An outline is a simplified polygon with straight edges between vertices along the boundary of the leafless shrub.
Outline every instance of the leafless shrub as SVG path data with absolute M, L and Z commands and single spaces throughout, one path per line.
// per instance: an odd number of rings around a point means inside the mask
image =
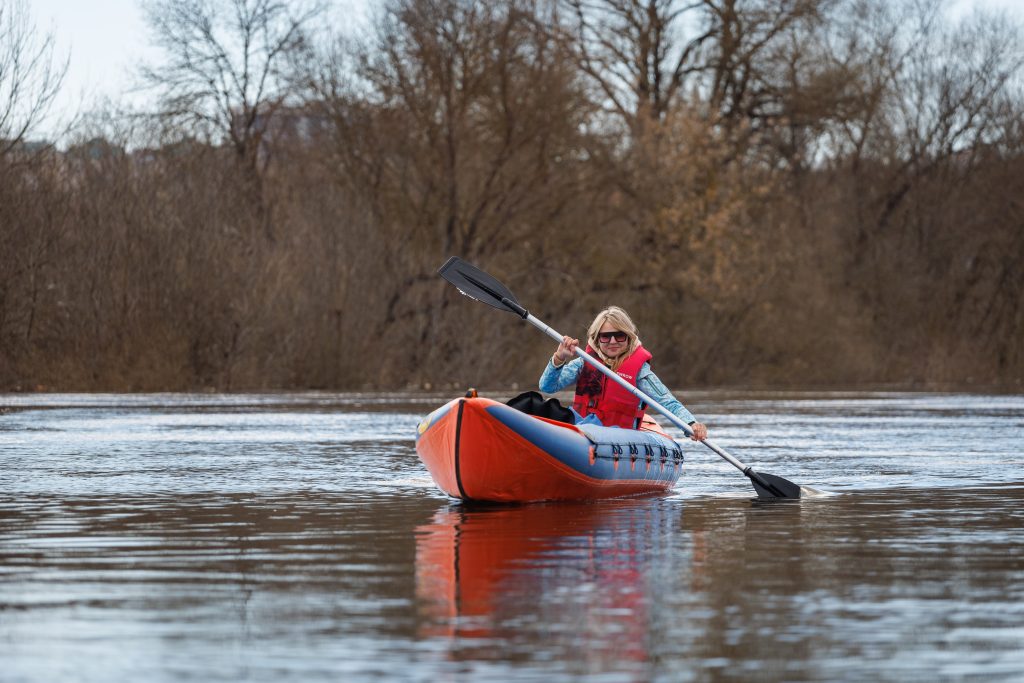
M 56 57 L 52 33 L 39 35 L 31 22 L 28 8 L 23 0 L 0 0 L 0 159 L 18 147 L 24 150 L 24 143 L 47 114 L 60 88 L 67 70 L 67 61 L 60 62 Z

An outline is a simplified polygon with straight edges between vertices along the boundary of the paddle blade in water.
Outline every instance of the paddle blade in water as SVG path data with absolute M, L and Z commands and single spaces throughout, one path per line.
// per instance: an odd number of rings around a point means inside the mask
M 476 300 L 502 310 L 514 313 L 526 319 L 528 312 L 518 302 L 510 290 L 502 283 L 483 271 L 457 257 L 452 257 L 437 271 L 440 276 L 458 288 L 460 292 Z
M 801 495 L 801 490 L 800 486 L 778 476 L 750 471 L 748 475 L 759 497 L 764 498 L 777 498 L 798 499 Z

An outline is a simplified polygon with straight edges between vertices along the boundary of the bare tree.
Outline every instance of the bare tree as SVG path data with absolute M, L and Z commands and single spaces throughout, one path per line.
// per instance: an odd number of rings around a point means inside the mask
M 288 68 L 291 57 L 304 49 L 307 30 L 324 9 L 318 2 L 286 2 L 282 0 L 145 0 L 145 11 L 157 46 L 163 49 L 167 61 L 145 66 L 142 71 L 144 80 L 162 92 L 164 116 L 183 125 L 190 134 L 204 134 L 214 142 L 227 141 L 247 166 L 262 171 L 261 142 L 274 116 L 296 93 Z
M 869 82 L 870 102 L 834 130 L 834 140 L 857 172 L 860 214 L 852 248 L 855 266 L 866 262 L 877 239 L 891 227 L 912 191 L 942 169 L 966 172 L 985 159 L 985 149 L 1003 144 L 1007 131 L 1001 128 L 1000 103 L 1005 104 L 1024 67 L 1024 52 L 1020 47 L 1020 28 L 998 16 L 978 14 L 952 26 L 943 20 L 943 4 L 938 0 L 915 3 L 902 3 L 874 13 L 871 26 L 861 27 L 860 34 L 874 38 L 873 57 L 859 82 Z
M 597 88 L 598 96 L 609 111 L 623 121 L 635 136 L 645 130 L 649 121 L 661 121 L 679 99 L 698 91 L 711 110 L 727 121 L 743 121 L 759 114 L 765 105 L 777 100 L 778 94 L 767 85 L 766 56 L 793 25 L 807 18 L 813 18 L 826 0 L 561 0 L 569 10 L 566 25 L 570 27 L 579 67 Z
M 0 158 L 23 142 L 43 120 L 60 88 L 67 70 L 68 63 L 66 59 L 62 62 L 55 58 L 53 34 L 44 34 L 40 37 L 31 21 L 27 5 L 23 0 L 0 0 Z
M 372 225 L 371 242 L 357 247 L 365 254 L 372 244 L 379 250 L 373 270 L 395 276 L 365 295 L 382 298 L 376 306 L 378 337 L 408 333 L 412 339 L 403 358 L 386 364 L 393 372 L 415 376 L 425 364 L 423 353 L 442 358 L 458 333 L 434 334 L 440 325 L 448 330 L 451 318 L 438 315 L 452 296 L 434 274 L 442 260 L 455 253 L 470 259 L 500 259 L 517 267 L 537 256 L 569 215 L 585 211 L 581 149 L 590 107 L 577 84 L 572 62 L 544 27 L 551 22 L 548 5 L 534 0 L 391 0 L 381 10 L 374 44 L 361 52 L 355 64 L 359 82 L 345 86 L 337 68 L 327 70 L 335 75 L 319 85 L 334 139 L 332 161 L 339 185 L 368 204 Z
M 44 300 L 51 287 L 55 260 L 62 246 L 64 213 L 67 203 L 56 188 L 54 156 L 26 153 L 28 139 L 45 118 L 61 85 L 68 66 L 55 58 L 53 35 L 38 34 L 30 19 L 28 5 L 18 0 L 0 0 L 0 246 L 0 373 L 10 377 L 20 358 L 25 358 L 45 324 Z
M 569 14 L 567 24 L 572 30 L 579 67 L 597 88 L 597 96 L 609 111 L 625 122 L 635 132 L 649 119 L 660 120 L 667 112 L 673 100 L 704 67 L 704 46 L 714 37 L 710 25 L 700 21 L 702 3 L 691 0 L 563 0 Z

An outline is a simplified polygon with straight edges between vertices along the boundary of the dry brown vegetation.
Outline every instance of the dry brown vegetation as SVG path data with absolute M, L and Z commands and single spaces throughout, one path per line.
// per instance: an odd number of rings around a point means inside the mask
M 1009 18 L 975 15 L 954 26 L 933 3 L 867 0 L 386 0 L 366 41 L 314 35 L 329 15 L 318 5 L 259 0 L 148 2 L 149 18 L 168 59 L 145 70 L 164 107 L 145 119 L 98 112 L 65 151 L 26 144 L 62 73 L 49 45 L 22 21 L 24 4 L 0 0 L 0 389 L 153 390 L 298 388 L 369 389 L 534 383 L 551 348 L 547 339 L 516 319 L 464 300 L 434 274 L 450 254 L 475 262 L 507 283 L 531 312 L 562 331 L 580 334 L 596 310 L 614 302 L 632 313 L 669 384 L 996 386 L 1019 391 L 1024 373 L 1024 144 L 1021 37 Z

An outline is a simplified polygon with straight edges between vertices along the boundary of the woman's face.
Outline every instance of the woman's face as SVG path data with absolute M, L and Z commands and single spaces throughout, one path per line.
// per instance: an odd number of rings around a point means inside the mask
M 629 341 L 628 335 L 615 327 L 610 322 L 606 321 L 601 327 L 598 334 L 598 343 L 603 353 L 609 358 L 616 358 L 628 348 Z

